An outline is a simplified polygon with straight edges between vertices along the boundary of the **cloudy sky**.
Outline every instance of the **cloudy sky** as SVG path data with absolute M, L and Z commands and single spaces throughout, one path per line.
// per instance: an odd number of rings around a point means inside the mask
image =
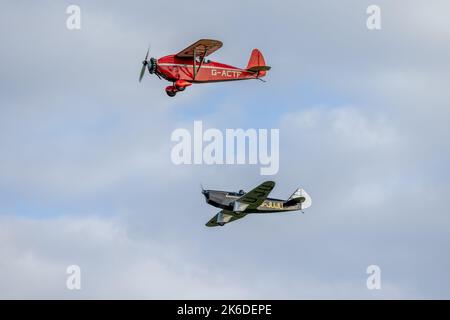
M 36 1 L 3 3 L 0 15 L 0 85 L 0 298 L 217 298 L 308 298 L 450 298 L 450 148 L 450 60 L 449 1 L 288 1 L 171 1 L 170 6 L 160 1 L 76 1 Z M 171 132 L 177 128 L 192 129 L 194 119 L 211 128 L 280 128 L 280 169 L 276 176 L 261 176 L 258 165 L 175 166 L 171 161 Z M 222 40 L 225 46 L 210 58 L 244 67 L 253 48 L 259 48 L 272 68 L 265 83 L 254 81 L 192 86 L 172 99 L 163 92 L 167 83 L 147 75 L 140 85 L 137 80 L 141 61 L 150 42 L 152 57 L 175 53 L 202 37 Z M 203 226 L 218 210 L 207 205 L 199 192 L 201 182 L 206 188 L 231 190 L 250 189 L 268 178 L 278 183 L 271 195 L 285 199 L 300 185 L 313 197 L 313 206 L 304 213 L 252 216 L 218 229 Z M 366 9 L 372 3 L 381 7 L 382 30 L 371 31 L 366 28 Z M 72 3 L 81 6 L 81 30 L 70 31 L 66 27 L 66 7 Z M 66 289 L 66 267 L 75 264 L 81 267 L 81 290 Z M 375 264 L 381 268 L 381 290 L 366 289 L 366 267 Z

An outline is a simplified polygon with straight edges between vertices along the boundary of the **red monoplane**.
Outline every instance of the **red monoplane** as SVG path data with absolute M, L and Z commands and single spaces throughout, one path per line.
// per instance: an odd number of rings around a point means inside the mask
M 259 79 L 265 76 L 270 67 L 266 65 L 262 53 L 257 49 L 253 49 L 247 67 L 243 69 L 218 62 L 208 60 L 205 58 L 223 46 L 221 41 L 206 39 L 201 39 L 178 53 L 173 55 L 168 55 L 159 59 L 151 58 L 147 61 L 149 52 L 148 50 L 140 73 L 139 81 L 141 81 L 147 67 L 150 74 L 156 74 L 159 78 L 163 78 L 173 83 L 171 86 L 166 87 L 166 93 L 172 97 L 178 92 L 183 90 L 194 83 L 205 83 L 238 80 Z

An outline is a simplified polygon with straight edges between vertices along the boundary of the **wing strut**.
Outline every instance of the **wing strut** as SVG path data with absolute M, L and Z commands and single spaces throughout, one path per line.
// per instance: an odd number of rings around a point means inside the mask
M 199 72 L 203 64 L 205 58 L 207 55 L 208 49 L 205 45 L 205 49 L 203 54 L 201 57 L 200 63 L 197 69 L 196 66 L 196 48 L 194 48 L 193 53 L 193 71 L 194 77 L 193 75 L 193 80 L 197 79 L 196 78 L 197 73 Z

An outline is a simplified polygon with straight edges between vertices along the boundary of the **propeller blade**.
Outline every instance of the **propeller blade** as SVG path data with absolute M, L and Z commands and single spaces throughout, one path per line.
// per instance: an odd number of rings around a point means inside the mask
M 149 54 L 150 46 L 149 46 L 144 60 L 147 61 L 148 56 Z
M 145 57 L 144 61 L 142 62 L 143 66 L 142 66 L 139 78 L 139 81 L 140 83 L 145 73 L 145 68 L 148 63 L 148 58 L 150 47 L 151 46 L 149 46 L 147 51 Z
M 146 63 L 143 63 L 140 74 L 139 79 L 139 81 L 140 83 L 145 73 L 145 71 Z

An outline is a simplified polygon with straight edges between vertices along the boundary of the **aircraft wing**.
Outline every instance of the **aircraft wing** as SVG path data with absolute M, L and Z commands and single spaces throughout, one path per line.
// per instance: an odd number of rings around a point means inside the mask
M 241 206 L 244 210 L 248 209 L 255 209 L 263 203 L 275 186 L 275 182 L 271 181 L 266 181 L 261 184 L 235 201 L 235 207 L 239 208 Z
M 201 57 L 201 56 L 205 57 L 211 54 L 222 47 L 222 42 L 217 40 L 205 39 L 201 39 L 196 42 L 183 50 L 176 54 L 177 57 L 184 58 L 193 58 L 194 56 Z
M 243 213 L 241 214 L 237 214 L 229 211 L 223 210 L 222 210 L 218 213 L 206 223 L 206 226 L 211 227 L 220 226 L 221 224 L 219 223 L 226 224 L 242 218 L 246 216 L 247 215 Z

